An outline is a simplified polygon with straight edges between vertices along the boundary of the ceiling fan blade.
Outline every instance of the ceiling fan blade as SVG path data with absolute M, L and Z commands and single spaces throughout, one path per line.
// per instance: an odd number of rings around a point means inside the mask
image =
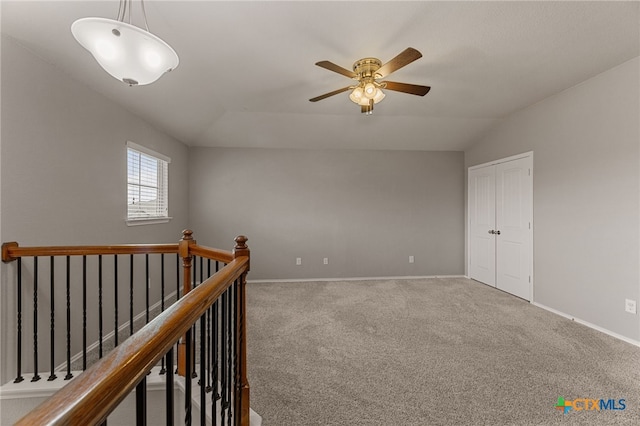
M 398 55 L 380 67 L 375 73 L 380 75 L 380 79 L 401 68 L 418 59 L 422 57 L 422 54 L 417 50 L 413 48 L 409 47 L 402 52 Z
M 341 74 L 350 78 L 356 78 L 357 76 L 354 72 L 346 69 L 329 61 L 321 61 L 316 63 L 316 65 L 331 71 Z
M 315 102 L 316 102 L 329 97 L 346 91 L 350 89 L 351 87 L 352 86 L 349 86 L 342 88 L 313 98 L 308 101 Z
M 429 86 L 416 85 L 412 84 L 403 83 L 387 81 L 383 81 L 382 83 L 386 85 L 384 88 L 389 90 L 401 92 L 420 96 L 424 96 L 429 92 L 430 88 Z

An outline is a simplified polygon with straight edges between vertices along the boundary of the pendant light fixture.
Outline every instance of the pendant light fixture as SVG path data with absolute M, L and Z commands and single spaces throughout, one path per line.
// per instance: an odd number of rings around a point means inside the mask
M 139 28 L 131 23 L 131 0 L 121 0 L 117 20 L 94 17 L 78 19 L 71 25 L 71 32 L 79 43 L 93 55 L 96 60 L 104 70 L 118 80 L 122 81 L 130 86 L 150 84 L 159 79 L 163 74 L 176 68 L 179 63 L 179 59 L 175 51 L 163 40 L 149 32 L 143 0 L 139 1 L 146 29 Z

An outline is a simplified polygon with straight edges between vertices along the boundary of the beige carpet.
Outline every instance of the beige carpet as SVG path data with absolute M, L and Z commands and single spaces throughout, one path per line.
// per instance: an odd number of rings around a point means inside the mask
M 345 425 L 633 425 L 640 424 L 640 348 L 636 347 L 533 306 L 522 300 L 471 280 L 455 278 L 438 279 L 284 283 L 250 283 L 247 290 L 248 326 L 248 360 L 252 408 L 262 415 L 264 426 Z M 565 414 L 555 408 L 559 396 L 571 401 L 580 398 L 625 400 L 626 410 L 572 411 Z

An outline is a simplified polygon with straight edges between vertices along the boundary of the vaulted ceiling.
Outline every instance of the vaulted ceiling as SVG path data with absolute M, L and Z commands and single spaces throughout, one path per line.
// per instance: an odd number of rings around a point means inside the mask
M 2 33 L 85 85 L 107 97 L 181 141 L 191 146 L 461 150 L 510 114 L 640 55 L 640 11 L 638 2 L 483 2 L 458 2 L 230 1 L 145 1 L 150 30 L 169 43 L 180 56 L 180 65 L 151 86 L 130 87 L 110 77 L 74 39 L 69 26 L 78 18 L 94 16 L 116 19 L 118 1 L 1 1 Z M 315 66 L 316 61 L 328 60 L 348 69 L 361 57 L 375 57 L 387 61 L 409 46 L 420 50 L 424 57 L 394 73 L 390 80 L 432 86 L 425 98 L 390 91 L 370 117 L 360 113 L 360 108 L 348 100 L 348 91 L 316 103 L 308 102 L 312 97 L 349 85 L 350 79 Z M 133 23 L 142 26 L 138 2 L 134 1 Z

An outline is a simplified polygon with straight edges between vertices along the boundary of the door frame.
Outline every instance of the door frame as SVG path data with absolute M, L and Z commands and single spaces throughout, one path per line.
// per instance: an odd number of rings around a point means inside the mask
M 470 192 L 469 172 L 473 170 L 479 169 L 504 163 L 515 160 L 526 158 L 530 158 L 531 162 L 531 178 L 530 182 L 531 200 L 529 213 L 531 221 L 531 226 L 529 232 L 529 254 L 530 252 L 529 266 L 531 279 L 529 303 L 534 303 L 534 286 L 535 282 L 534 271 L 534 228 L 535 230 L 533 213 L 534 209 L 534 187 L 533 183 L 534 179 L 534 155 L 533 150 L 523 153 L 495 160 L 480 164 L 468 167 L 466 183 L 467 187 L 466 202 L 467 206 L 466 233 L 466 266 L 467 274 L 469 273 L 469 269 L 471 242 L 470 223 L 471 219 Z

